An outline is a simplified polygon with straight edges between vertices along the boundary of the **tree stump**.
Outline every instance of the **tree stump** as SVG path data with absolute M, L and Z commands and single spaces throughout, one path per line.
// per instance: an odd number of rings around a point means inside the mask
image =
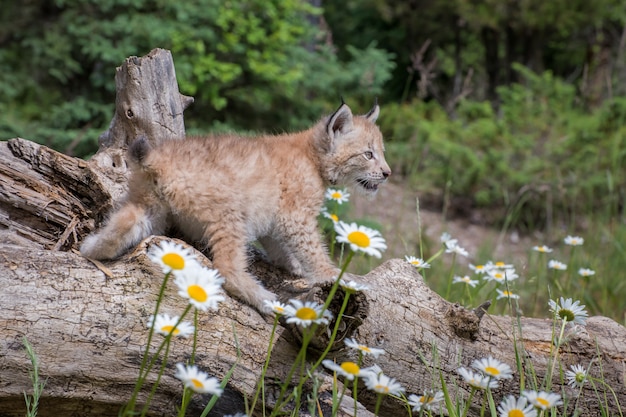
M 179 93 L 170 52 L 156 49 L 143 58 L 131 57 L 118 69 L 116 111 L 109 129 L 101 136 L 99 152 L 88 162 L 63 155 L 20 138 L 0 143 L 0 303 L 3 313 L 0 317 L 0 417 L 25 415 L 23 392 L 30 393 L 29 362 L 22 343 L 25 336 L 33 346 L 41 366 L 40 375 L 47 380 L 39 410 L 39 416 L 114 416 L 131 395 L 147 337 L 146 321 L 152 313 L 164 275 L 146 258 L 146 248 L 164 237 L 151 237 L 120 259 L 105 264 L 93 263 L 77 253 L 78 241 L 98 225 L 123 194 L 126 180 L 125 147 L 140 133 L 153 140 L 184 140 L 183 110 L 194 100 Z M 413 394 L 439 385 L 440 375 L 456 395 L 468 395 L 468 390 L 455 370 L 489 354 L 515 367 L 516 350 L 525 365 L 531 364 L 540 381 L 546 375 L 554 350 L 552 320 L 495 316 L 449 303 L 430 290 L 412 266 L 401 260 L 391 260 L 360 279 L 371 288 L 353 299 L 349 316 L 331 355 L 339 361 L 355 357 L 341 346 L 344 337 L 356 337 L 360 342 L 387 351 L 375 362 Z M 272 319 L 228 296 L 217 312 L 200 314 L 197 362 L 201 368 L 221 379 L 235 362 L 235 372 L 210 415 L 220 416 L 244 410 L 244 398 L 253 396 L 267 353 Z M 581 331 L 572 335 L 559 352 L 561 366 L 593 363 L 589 373 L 604 380 L 615 392 L 617 398 L 607 395 L 605 406 L 617 415 L 617 402 L 626 405 L 626 392 L 623 374 L 626 363 L 626 329 L 608 318 L 592 317 Z M 175 361 L 185 361 L 191 351 L 190 340 L 174 340 L 168 368 L 151 403 L 150 416 L 172 416 L 182 394 L 181 383 L 173 377 Z M 265 263 L 262 254 L 258 254 L 251 270 L 282 298 L 324 298 L 326 287 L 307 288 L 305 282 Z M 277 393 L 276 380 L 283 380 L 299 349 L 298 333 L 279 325 L 266 381 L 266 394 L 270 408 Z M 584 415 L 600 415 L 598 399 L 588 383 L 577 402 Z M 163 311 L 179 315 L 186 305 L 169 286 L 163 301 Z M 359 416 L 371 416 L 376 396 L 364 389 L 359 389 Z M 386 397 L 379 415 L 394 416 L 406 414 L 400 402 Z M 506 394 L 520 392 L 517 374 L 494 392 L 497 401 Z M 319 389 L 322 403 L 330 402 L 331 377 L 320 372 L 323 382 Z M 554 373 L 553 390 L 569 396 L 576 394 Z M 208 398 L 194 394 L 190 415 L 198 415 Z M 347 399 L 339 415 L 352 415 L 353 405 Z M 481 404 L 477 398 L 470 413 L 475 416 Z M 204 254 L 197 252 L 197 256 L 210 266 Z M 316 349 L 309 354 L 315 360 Z M 139 398 L 145 401 L 147 390 Z

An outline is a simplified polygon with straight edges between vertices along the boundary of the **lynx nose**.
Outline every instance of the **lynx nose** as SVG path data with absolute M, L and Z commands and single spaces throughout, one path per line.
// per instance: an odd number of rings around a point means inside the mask
M 383 169 L 382 172 L 383 177 L 386 179 L 390 176 L 392 172 L 391 171 L 388 167 L 387 169 Z

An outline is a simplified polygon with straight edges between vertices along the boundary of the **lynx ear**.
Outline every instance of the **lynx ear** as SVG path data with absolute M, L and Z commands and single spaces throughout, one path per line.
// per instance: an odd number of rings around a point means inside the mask
M 346 104 L 342 102 L 341 106 L 331 115 L 327 124 L 327 132 L 330 138 L 334 138 L 340 135 L 345 134 L 353 130 L 353 115 L 350 108 Z
M 376 97 L 375 102 L 373 107 L 364 117 L 373 123 L 375 123 L 379 115 L 380 111 L 380 107 L 378 104 L 377 98 Z

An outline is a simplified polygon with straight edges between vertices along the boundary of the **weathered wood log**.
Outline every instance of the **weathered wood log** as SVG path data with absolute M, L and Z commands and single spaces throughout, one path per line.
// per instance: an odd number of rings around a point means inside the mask
M 183 139 L 182 110 L 190 103 L 172 86 L 155 88 L 158 82 L 176 83 L 170 54 L 157 49 L 144 58 L 129 58 L 116 75 L 118 90 L 130 73 L 137 77 L 131 84 L 141 87 L 116 102 L 116 115 L 96 157 L 87 163 L 21 139 L 0 143 L 0 304 L 3 312 L 0 316 L 0 416 L 24 416 L 23 391 L 30 392 L 28 360 L 21 341 L 26 336 L 40 359 L 42 377 L 47 379 L 39 416 L 113 416 L 129 397 L 137 377 L 143 349 L 147 341 L 146 319 L 152 314 L 163 276 L 145 255 L 147 246 L 163 238 L 151 237 L 121 259 L 101 265 L 82 258 L 75 249 L 79 240 L 101 221 L 122 194 L 126 174 L 122 156 L 128 141 L 138 134 L 149 134 L 157 140 Z M 343 349 L 341 339 L 355 336 L 360 342 L 387 351 L 375 362 L 413 394 L 439 385 L 440 374 L 456 395 L 467 395 L 467 389 L 455 371 L 475 359 L 492 355 L 514 367 L 515 349 L 542 382 L 554 356 L 552 320 L 500 317 L 469 310 L 445 301 L 427 287 L 413 267 L 400 260 L 391 260 L 361 278 L 371 289 L 355 298 L 330 357 L 354 360 L 354 353 Z M 244 397 L 250 398 L 260 380 L 273 322 L 246 305 L 228 297 L 217 312 L 199 314 L 198 365 L 220 379 L 236 361 L 235 371 L 211 416 L 243 411 Z M 559 350 L 559 366 L 593 363 L 589 371 L 614 389 L 618 403 L 626 405 L 626 391 L 623 375 L 626 358 L 626 329 L 608 318 L 594 317 Z M 283 380 L 299 349 L 298 332 L 280 325 L 265 384 L 267 401 L 270 408 L 277 395 L 276 381 Z M 170 362 L 152 402 L 150 415 L 173 415 L 181 394 L 181 383 L 173 377 L 173 363 L 189 358 L 191 340 L 181 339 L 173 342 Z M 250 269 L 283 299 L 324 297 L 327 287 L 308 288 L 304 282 L 268 265 L 259 254 Z M 587 384 L 577 402 L 584 415 L 600 415 L 598 398 Z M 178 315 L 185 307 L 170 284 L 165 291 L 163 311 Z M 360 416 L 371 415 L 376 397 L 362 388 L 359 395 Z M 405 415 L 399 402 L 387 397 L 379 414 L 388 416 Z M 519 374 L 495 391 L 496 401 L 506 394 L 519 392 Z M 553 390 L 572 397 L 576 392 L 565 385 L 557 372 L 552 381 Z M 329 374 L 318 389 L 322 403 L 329 401 L 331 390 Z M 197 416 L 208 398 L 195 395 L 190 410 Z M 133 117 L 124 119 L 125 110 L 147 108 L 167 113 L 161 116 L 133 110 Z M 618 414 L 614 397 L 607 395 L 608 414 Z M 351 415 L 353 405 L 348 401 L 340 415 Z M 140 105 L 146 96 L 152 97 L 150 107 Z M 319 348 L 310 351 L 311 360 L 316 359 Z M 210 261 L 198 252 L 197 256 L 210 266 Z M 144 124 L 145 120 L 158 120 L 164 123 Z

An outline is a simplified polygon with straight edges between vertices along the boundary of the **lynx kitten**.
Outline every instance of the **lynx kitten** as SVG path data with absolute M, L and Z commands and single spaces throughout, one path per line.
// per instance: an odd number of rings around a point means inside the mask
M 318 228 L 317 217 L 322 206 L 326 186 L 339 184 L 356 185 L 372 195 L 391 173 L 385 160 L 382 135 L 375 123 L 380 111 L 377 104 L 365 116 L 355 116 L 344 102 L 336 112 L 305 131 L 277 136 L 263 136 L 251 139 L 231 135 L 216 137 L 191 137 L 181 141 L 168 141 L 152 148 L 144 138 L 135 141 L 129 148 L 131 171 L 128 194 L 122 206 L 113 214 L 104 228 L 86 238 L 80 249 L 84 256 L 95 259 L 114 259 L 151 234 L 163 234 L 168 226 L 174 226 L 191 242 L 198 242 L 211 248 L 214 265 L 226 279 L 224 286 L 228 292 L 262 311 L 264 300 L 275 300 L 276 296 L 264 288 L 247 270 L 246 245 L 255 240 L 261 243 L 271 261 L 312 282 L 332 279 L 339 273 L 327 254 Z

